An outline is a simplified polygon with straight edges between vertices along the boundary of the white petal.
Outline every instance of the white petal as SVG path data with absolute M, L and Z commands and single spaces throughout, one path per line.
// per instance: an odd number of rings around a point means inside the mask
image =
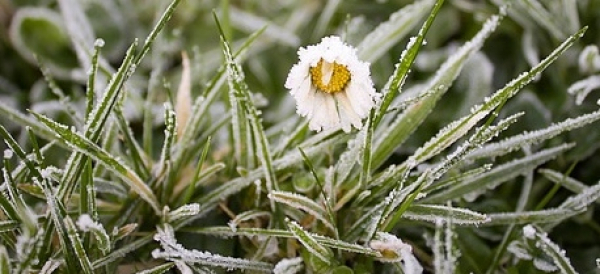
M 305 117 L 310 117 L 313 115 L 312 113 L 315 103 L 315 98 L 318 92 L 316 89 L 309 84 L 308 88 L 304 89 L 308 92 L 304 92 L 302 97 L 296 97 L 297 103 L 297 113 Z
M 340 127 L 340 123 L 335 101 L 331 95 L 321 92 L 317 92 L 315 95 L 314 105 L 310 116 L 309 129 L 319 131 L 322 129 L 328 130 L 331 129 L 336 129 Z
M 334 94 L 338 103 L 342 129 L 346 132 L 350 132 L 352 126 L 357 128 L 361 128 L 362 126 L 361 118 L 359 117 L 353 109 L 348 98 L 346 94 L 342 92 Z
M 351 81 L 347 87 L 345 91 L 351 104 L 352 108 L 360 118 L 365 118 L 368 114 L 371 109 L 374 105 L 373 99 L 369 93 L 369 88 L 355 81 Z

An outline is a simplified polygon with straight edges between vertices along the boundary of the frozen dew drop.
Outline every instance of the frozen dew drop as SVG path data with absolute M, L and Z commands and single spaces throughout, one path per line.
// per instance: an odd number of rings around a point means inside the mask
M 7 150 L 4 150 L 4 159 L 11 159 L 13 156 L 13 151 L 9 149 L 5 149 Z
M 105 45 L 105 41 L 103 39 L 99 38 L 95 40 L 94 45 L 96 47 L 103 47 Z

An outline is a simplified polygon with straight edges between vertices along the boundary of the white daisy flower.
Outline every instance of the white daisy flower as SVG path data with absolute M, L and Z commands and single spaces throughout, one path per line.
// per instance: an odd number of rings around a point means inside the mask
M 323 37 L 319 44 L 298 49 L 299 62 L 293 66 L 286 81 L 285 85 L 297 102 L 297 113 L 309 119 L 309 129 L 317 131 L 342 128 L 346 133 L 351 130 L 352 126 L 358 128 L 362 127 L 362 120 L 366 117 L 379 99 L 381 95 L 375 91 L 370 75 L 369 64 L 358 59 L 356 49 L 342 42 L 340 38 L 335 36 Z

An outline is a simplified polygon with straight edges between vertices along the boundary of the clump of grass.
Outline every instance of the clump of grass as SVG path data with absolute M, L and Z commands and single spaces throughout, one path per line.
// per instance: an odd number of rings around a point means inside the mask
M 593 229 L 598 227 L 589 210 L 600 197 L 600 183 L 586 184 L 571 176 L 579 160 L 585 163 L 597 145 L 589 141 L 576 144 L 564 136 L 600 119 L 598 105 L 584 101 L 596 87 L 600 61 L 597 48 L 588 45 L 577 62 L 582 74 L 567 91 L 574 93 L 582 112 L 565 118 L 558 105 L 552 113 L 553 122 L 529 129 L 528 112 L 545 114 L 545 106 L 526 88 L 554 66 L 565 68 L 562 55 L 579 42 L 589 28 L 580 26 L 574 1 L 562 1 L 566 25 L 553 24 L 552 15 L 561 9 L 534 1 L 518 1 L 507 7 L 501 0 L 485 7 L 495 11 L 465 43 L 438 51 L 427 50 L 429 43 L 440 46 L 443 26 L 435 23 L 456 12 L 439 0 L 419 1 L 401 8 L 368 32 L 360 28 L 359 16 L 337 24 L 348 42 L 356 44 L 359 58 L 373 63 L 373 76 L 382 98 L 359 129 L 349 132 L 338 130 L 310 131 L 306 120 L 293 114 L 282 84 L 271 58 L 256 53 L 279 43 L 295 49 L 301 42 L 299 20 L 263 26 L 268 20 L 223 1 L 219 12 L 212 12 L 219 60 L 197 48 L 181 53 L 179 41 L 187 30 L 164 32 L 191 20 L 180 7 L 202 10 L 197 4 L 176 0 L 162 7 L 145 39 L 135 40 L 126 48 L 125 13 L 116 13 L 117 2 L 108 1 L 98 7 L 112 16 L 113 42 L 95 38 L 102 31 L 88 11 L 95 4 L 61 0 L 57 11 L 44 7 L 16 9 L 9 38 L 23 57 L 40 68 L 42 78 L 54 97 L 34 93 L 28 114 L 0 101 L 0 113 L 9 119 L 0 126 L 0 134 L 8 149 L 4 151 L 0 200 L 0 268 L 2 273 L 217 273 L 234 270 L 255 273 L 488 273 L 515 271 L 575 273 L 595 262 L 571 259 L 550 233 L 579 220 Z M 542 40 L 525 27 L 523 47 L 530 67 L 489 94 L 492 84 L 494 49 L 484 49 L 497 30 L 514 23 L 530 26 L 532 21 L 549 34 L 552 49 L 534 45 Z M 336 25 L 334 15 L 348 7 L 340 1 L 328 1 L 310 36 L 314 41 Z M 315 12 L 313 6 L 289 4 L 288 14 L 301 19 Z M 48 48 L 32 47 L 40 36 L 29 35 L 28 28 L 47 31 Z M 234 27 L 253 32 L 235 41 Z M 547 194 L 539 190 L 550 181 L 554 186 Z M 448 99 L 462 90 L 461 102 Z M 273 89 L 254 93 L 254 86 Z M 138 21 L 147 20 L 141 6 Z M 270 10 L 256 2 L 256 10 Z M 456 4 L 466 11 L 476 8 Z

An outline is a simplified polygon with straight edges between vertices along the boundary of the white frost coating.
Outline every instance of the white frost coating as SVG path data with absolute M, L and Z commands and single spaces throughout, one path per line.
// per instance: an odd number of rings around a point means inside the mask
M 5 149 L 4 152 L 3 157 L 4 155 L 4 159 L 12 159 L 13 155 L 13 151 L 9 149 Z
M 180 207 L 173 211 L 169 212 L 168 217 L 168 219 L 170 222 L 191 216 L 197 215 L 200 211 L 200 205 L 197 203 L 193 203 L 191 204 L 187 204 Z
M 581 105 L 589 93 L 593 90 L 600 88 L 600 75 L 593 75 L 581 80 L 576 82 L 571 85 L 567 90 L 569 94 L 575 95 L 577 105 Z
M 286 204 L 292 207 L 300 209 L 312 215 L 321 221 L 330 229 L 335 230 L 334 226 L 328 218 L 327 214 L 323 208 L 318 204 L 314 201 L 310 199 L 305 196 L 294 193 L 287 192 L 281 191 L 272 191 L 268 194 L 268 198 L 272 200 L 277 202 Z
M 559 208 L 570 208 L 576 210 L 583 210 L 592 203 L 599 199 L 600 199 L 600 182 L 592 186 L 586 188 L 580 193 L 574 196 L 571 196 L 560 205 Z
M 592 73 L 600 71 L 600 55 L 598 47 L 595 45 L 589 45 L 584 48 L 580 54 L 578 61 L 580 71 L 584 73 Z
M 534 239 L 536 232 L 535 228 L 531 225 L 525 225 L 527 226 L 523 227 L 523 233 L 524 237 L 530 239 Z
M 92 220 L 92 218 L 87 214 L 81 214 L 76 223 L 78 227 L 81 231 L 86 232 L 93 230 L 100 231 L 100 230 L 104 230 L 101 224 L 98 223 Z
M 296 257 L 291 259 L 285 258 L 283 259 L 278 262 L 273 270 L 273 274 L 294 274 L 300 272 L 303 268 L 303 261 L 301 257 Z
M 365 140 L 367 128 L 363 127 L 356 135 L 355 138 L 348 141 L 347 149 L 342 153 L 339 159 L 336 164 L 337 181 L 343 184 L 352 171 L 356 163 L 358 163 L 362 154 L 364 150 Z
M 482 224 L 490 221 L 490 218 L 486 215 L 463 208 L 458 208 L 439 205 L 416 205 L 409 208 L 402 216 L 409 219 L 425 221 L 436 223 L 440 222 L 443 223 L 451 222 L 455 224 L 464 225 Z
M 105 41 L 101 38 L 97 38 L 94 42 L 94 47 L 96 47 L 100 48 L 104 46 L 105 45 Z
M 197 264 L 222 267 L 228 269 L 257 270 L 256 271 L 268 272 L 272 270 L 272 265 L 267 263 L 221 256 L 207 252 L 199 251 L 194 249 L 190 250 L 186 249 L 180 244 L 176 240 L 174 236 L 174 231 L 172 227 L 168 225 L 164 225 L 164 227 L 158 227 L 154 239 L 159 242 L 163 250 L 158 249 L 152 250 L 152 256 L 157 259 L 164 259 L 176 262 L 177 261 L 182 261 L 189 264 L 192 263 Z
M 369 247 L 380 252 L 382 255 L 376 259 L 382 262 L 390 263 L 399 262 L 403 261 L 408 254 L 412 254 L 412 246 L 405 243 L 394 235 L 388 233 L 382 232 L 377 232 L 376 236 L 373 240 L 369 242 Z
M 556 266 L 549 262 L 541 258 L 534 258 L 533 261 L 534 266 L 540 270 L 547 272 L 553 272 L 557 270 L 558 269 Z
M 523 242 L 517 241 L 512 241 L 507 248 L 507 250 L 517 257 L 517 258 L 526 260 L 530 260 L 533 258 L 529 251 L 526 247 L 523 246 Z
M 534 144 L 540 141 L 552 138 L 563 132 L 584 126 L 600 119 L 600 111 L 593 112 L 573 118 L 569 118 L 561 122 L 552 125 L 546 128 L 529 132 L 527 132 L 504 139 L 498 142 L 488 144 L 467 155 L 467 159 L 471 160 L 480 158 L 498 156 L 508 153 L 521 148 L 523 145 Z
M 481 30 L 476 34 L 474 38 L 467 42 L 445 61 L 424 90 L 433 90 L 433 96 L 437 98 L 447 91 L 449 85 L 458 75 L 465 63 L 466 59 L 477 51 L 482 46 L 484 41 L 497 26 L 504 13 L 501 9 L 501 16 L 496 15 L 489 18 L 484 24 Z M 470 116 L 463 117 L 461 120 L 454 122 L 439 131 L 437 135 L 415 152 L 411 158 L 419 163 L 426 160 L 440 151 L 446 148 L 462 136 L 480 120 L 487 115 L 490 111 L 481 111 L 478 110 Z M 396 130 L 397 124 L 403 122 L 403 117 L 400 117 L 381 134 L 381 136 L 387 136 L 393 133 L 392 131 Z M 379 138 L 380 142 L 386 138 Z
M 180 272 L 182 274 L 194 274 L 194 273 L 190 267 L 182 261 L 178 260 L 174 261 L 177 268 Z
M 341 129 L 348 133 L 353 127 L 362 128 L 362 120 L 368 116 L 370 111 L 380 99 L 381 95 L 374 89 L 368 63 L 358 60 L 356 49 L 343 42 L 340 37 L 335 36 L 323 37 L 319 44 L 303 47 L 298 50 L 299 62 L 292 67 L 284 85 L 297 102 L 297 112 L 300 116 L 307 117 L 309 121 L 309 128 L 316 131 Z M 342 66 L 340 70 L 349 74 L 349 80 L 343 80 L 334 71 L 335 65 Z M 336 81 L 332 84 L 339 85 L 339 90 L 335 89 L 327 91 L 319 89 L 318 84 L 330 88 L 330 81 Z M 316 81 L 310 73 L 311 68 L 318 68 L 321 63 L 321 73 Z
M 53 259 L 46 261 L 43 266 L 39 273 L 40 274 L 52 274 L 61 264 L 61 262 L 57 260 L 51 260 Z

